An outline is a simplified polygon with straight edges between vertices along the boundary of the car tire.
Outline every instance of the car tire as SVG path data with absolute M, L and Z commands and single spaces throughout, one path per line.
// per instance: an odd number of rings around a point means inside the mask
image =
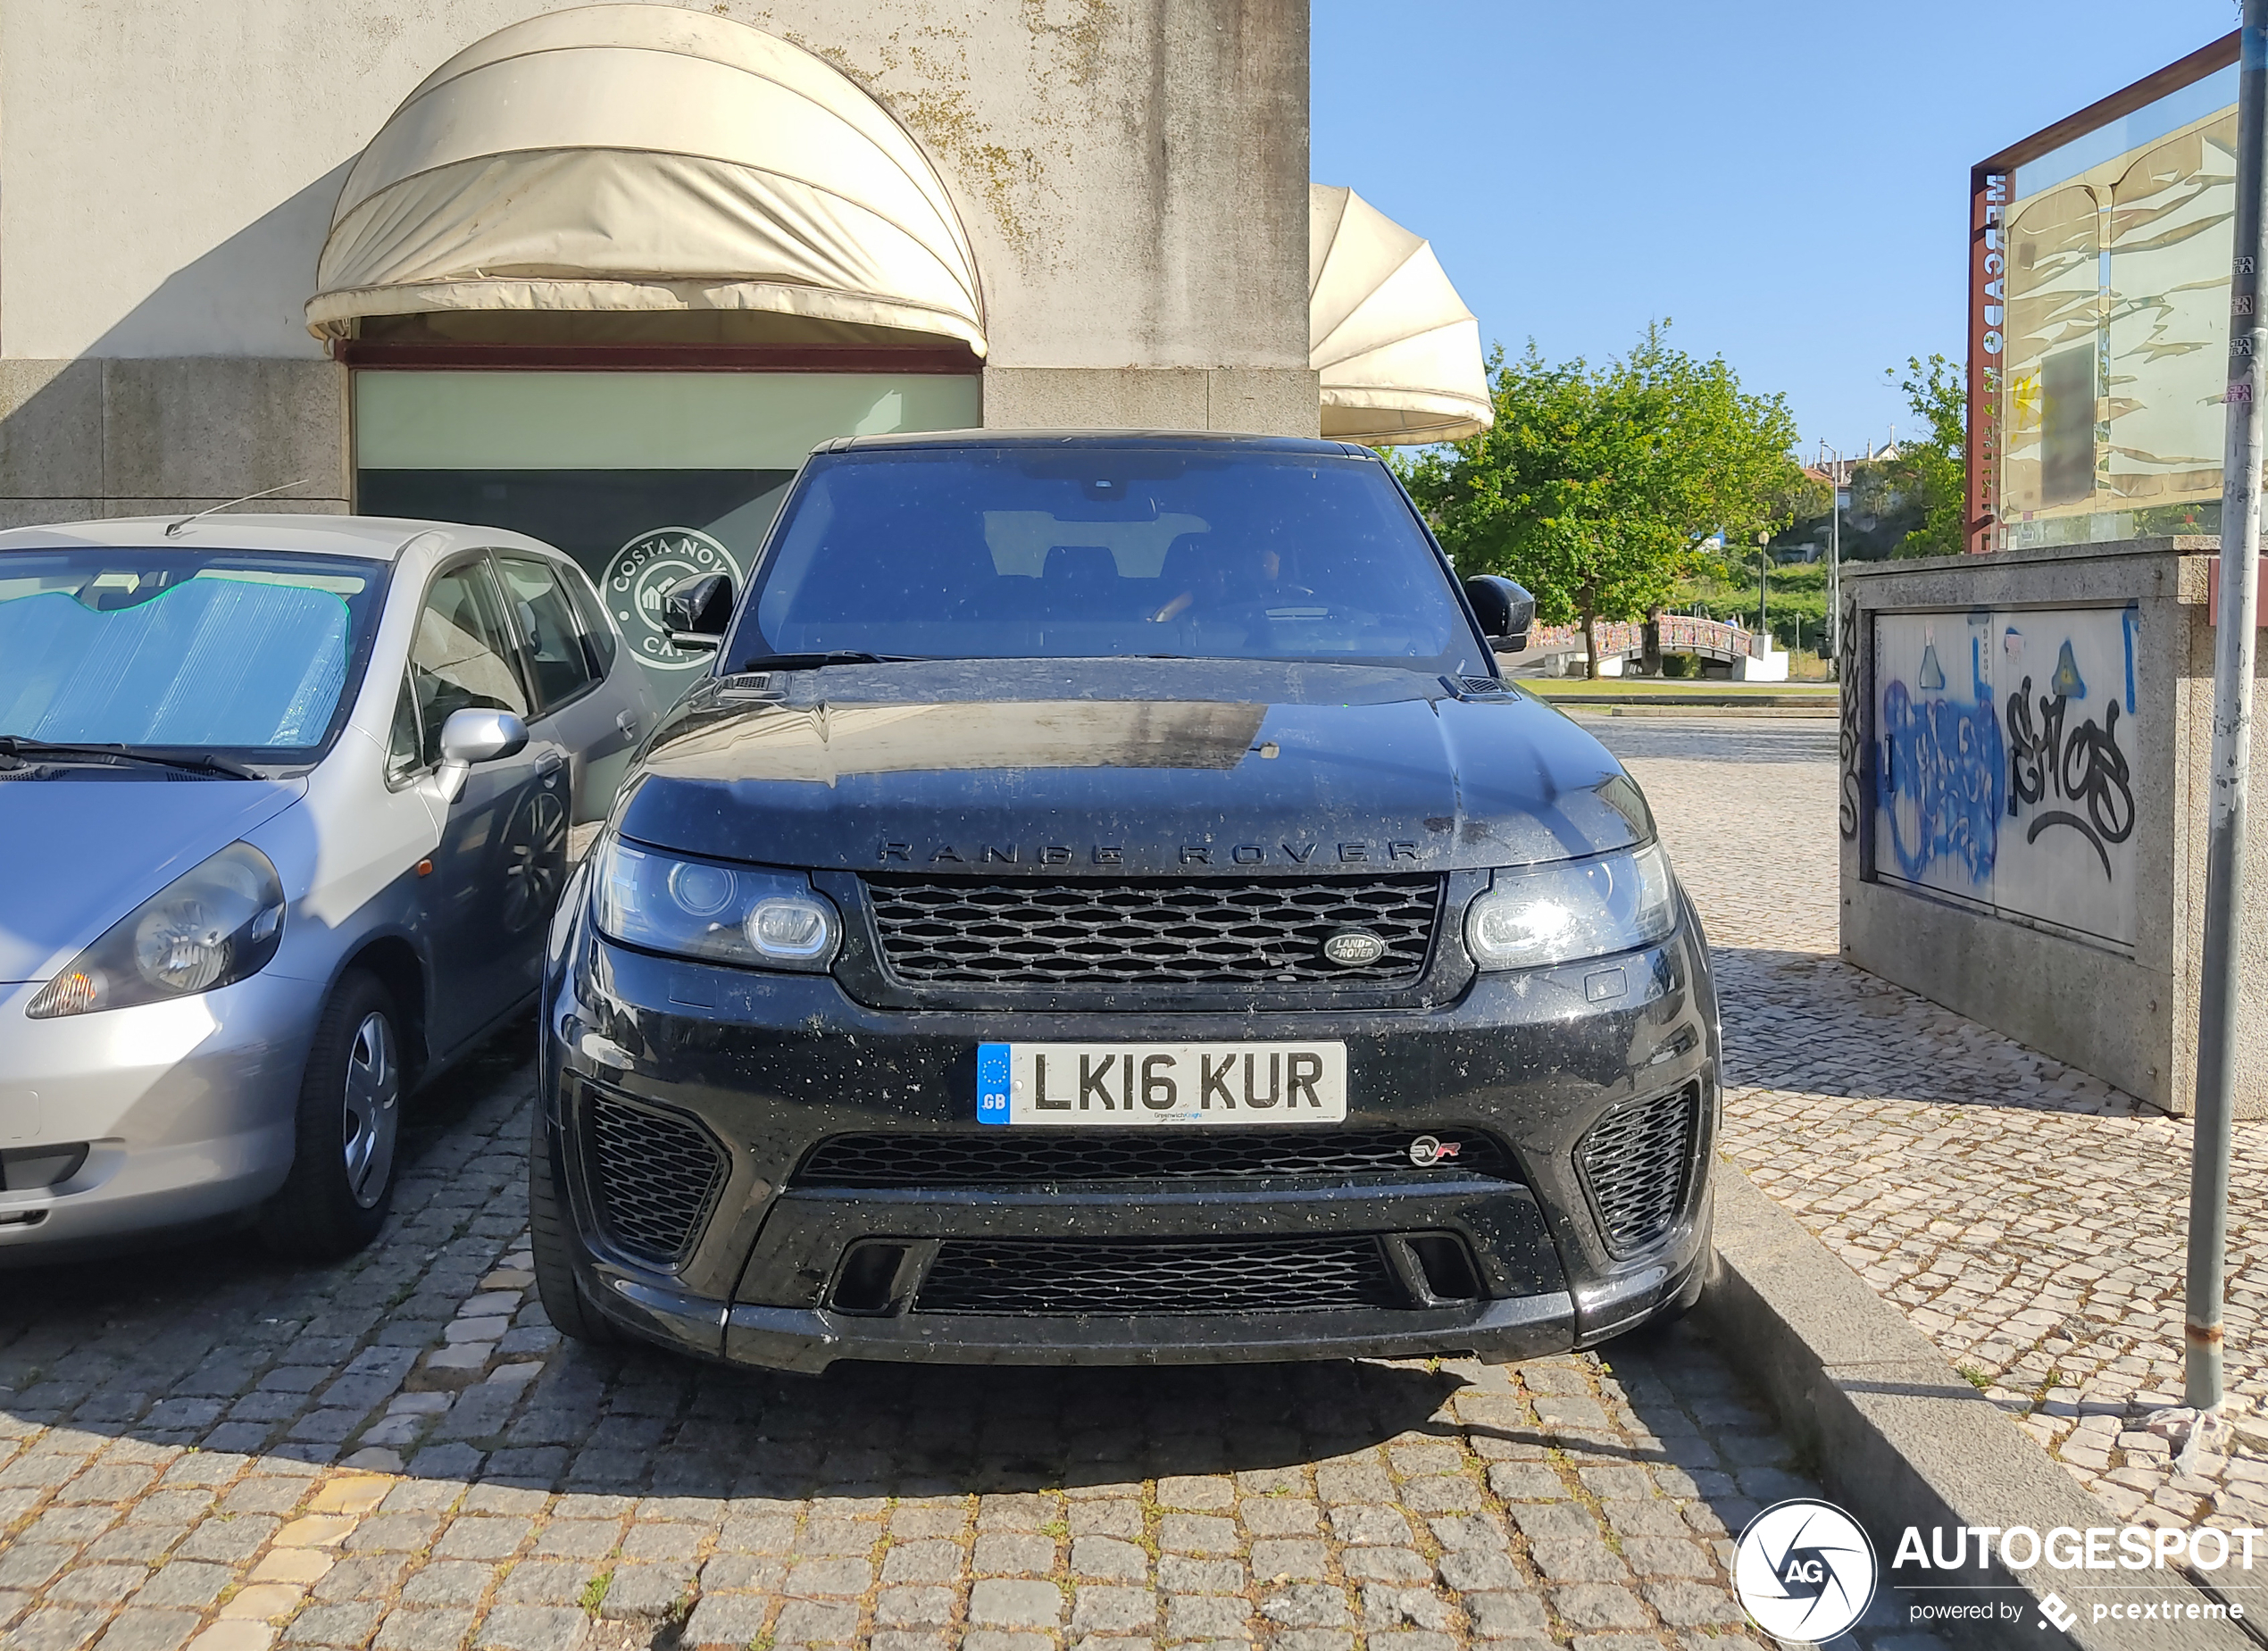
M 579 1246 L 559 1197 L 548 1125 L 539 1105 L 533 1122 L 529 1156 L 529 1194 L 532 1263 L 539 1298 L 551 1324 L 561 1335 L 593 1346 L 620 1345 L 623 1338 L 589 1304 L 577 1279 L 574 1260 Z
M 293 1164 L 284 1184 L 262 1212 L 259 1229 L 269 1247 L 292 1259 L 329 1262 L 360 1250 L 379 1233 L 389 1212 L 398 1163 L 400 1125 L 406 1085 L 400 1012 L 388 990 L 371 974 L 354 970 L 339 980 L 317 1022 L 297 1101 Z

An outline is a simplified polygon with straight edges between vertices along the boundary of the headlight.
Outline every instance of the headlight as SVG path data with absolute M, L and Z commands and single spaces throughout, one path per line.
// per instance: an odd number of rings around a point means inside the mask
M 1631 852 L 1495 872 L 1491 887 L 1469 905 L 1465 926 L 1468 948 L 1479 969 L 1497 970 L 1547 965 L 1638 947 L 1668 937 L 1677 921 L 1674 886 L 1666 855 L 1657 842 Z
M 265 855 L 247 843 L 238 842 L 206 859 L 130 913 L 81 953 L 33 998 L 26 1012 L 32 1018 L 55 1018 L 201 994 L 243 980 L 263 967 L 278 950 L 285 912 L 285 897 L 275 869 Z
M 593 867 L 592 913 L 598 930 L 613 939 L 647 949 L 745 966 L 819 972 L 829 969 L 839 944 L 841 924 L 835 907 L 801 875 L 674 856 L 610 838 L 602 840 Z

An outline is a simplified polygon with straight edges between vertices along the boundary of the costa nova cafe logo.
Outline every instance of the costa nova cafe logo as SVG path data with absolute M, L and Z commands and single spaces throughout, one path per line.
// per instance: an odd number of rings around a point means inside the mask
M 744 576 L 738 560 L 725 546 L 700 530 L 680 527 L 662 527 L 645 531 L 626 543 L 607 565 L 603 582 L 606 600 L 624 634 L 644 663 L 664 670 L 691 669 L 710 663 L 714 655 L 679 649 L 669 639 L 663 610 L 664 599 L 671 590 L 687 580 L 714 573 L 728 574 L 738 587 Z

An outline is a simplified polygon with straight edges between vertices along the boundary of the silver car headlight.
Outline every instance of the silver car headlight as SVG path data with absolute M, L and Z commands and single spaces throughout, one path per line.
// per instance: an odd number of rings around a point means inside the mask
M 54 1018 L 151 1003 L 207 992 L 247 978 L 273 958 L 280 940 L 287 903 L 274 864 L 258 849 L 240 840 L 204 861 L 131 912 L 81 952 L 34 997 L 25 1012 L 32 1018 Z
M 593 919 L 600 931 L 614 940 L 646 949 L 749 967 L 822 973 L 830 966 L 840 942 L 841 924 L 836 907 L 800 874 L 681 857 L 631 844 L 608 835 L 596 850 L 591 896 Z
M 1470 903 L 1465 921 L 1466 944 L 1475 963 L 1481 970 L 1504 970 L 1553 964 L 1637 948 L 1667 938 L 1678 920 L 1673 880 L 1665 853 L 1657 842 L 1632 851 L 1494 872 L 1491 888 Z

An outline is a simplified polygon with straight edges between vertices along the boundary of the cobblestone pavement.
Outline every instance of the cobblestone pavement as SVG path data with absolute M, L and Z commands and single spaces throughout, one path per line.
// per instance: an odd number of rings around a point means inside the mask
M 1630 760 L 1709 927 L 1722 998 L 1728 1071 L 1726 1148 L 1736 1162 L 1933 1339 L 1945 1355 L 2122 1517 L 2140 1522 L 2268 1526 L 2268 1455 L 2242 1444 L 2232 1457 L 2203 1456 L 2194 1475 L 2175 1472 L 2171 1445 L 2142 1427 L 2151 1411 L 2180 1404 L 2189 1127 L 2103 1083 L 1839 961 L 1835 768 L 1830 746 L 1790 761 L 1688 761 L 1633 752 Z M 2255 1415 L 2268 1387 L 2268 1352 L 2259 1338 L 2268 1260 L 2268 1123 L 2237 1125 L 2227 1329 L 2230 1388 Z M 1712 729 L 1696 723 L 1691 735 L 1705 754 Z M 1621 740 L 1612 723 L 1592 722 L 1611 746 Z
M 1813 1488 L 1714 1350 L 1682 1326 L 1647 1342 L 1512 1367 L 1422 1361 L 1130 1372 L 843 1367 L 822 1379 L 772 1378 L 641 1351 L 600 1353 L 560 1342 L 535 1303 L 525 1250 L 524 1152 L 531 1084 L 521 1033 L 425 1100 L 393 1219 L 375 1247 L 340 1267 L 294 1272 L 232 1238 L 121 1261 L 0 1276 L 0 1644 L 12 1651 L 266 1651 L 271 1646 L 529 1651 L 856 1642 L 884 1651 L 1030 1651 L 1252 1645 L 1312 1651 L 1452 1651 L 1462 1645 L 1754 1651 L 1725 1580 L 1730 1538 L 1762 1503 Z M 1934 1647 L 1888 1626 L 1862 1632 L 1873 1651 Z

